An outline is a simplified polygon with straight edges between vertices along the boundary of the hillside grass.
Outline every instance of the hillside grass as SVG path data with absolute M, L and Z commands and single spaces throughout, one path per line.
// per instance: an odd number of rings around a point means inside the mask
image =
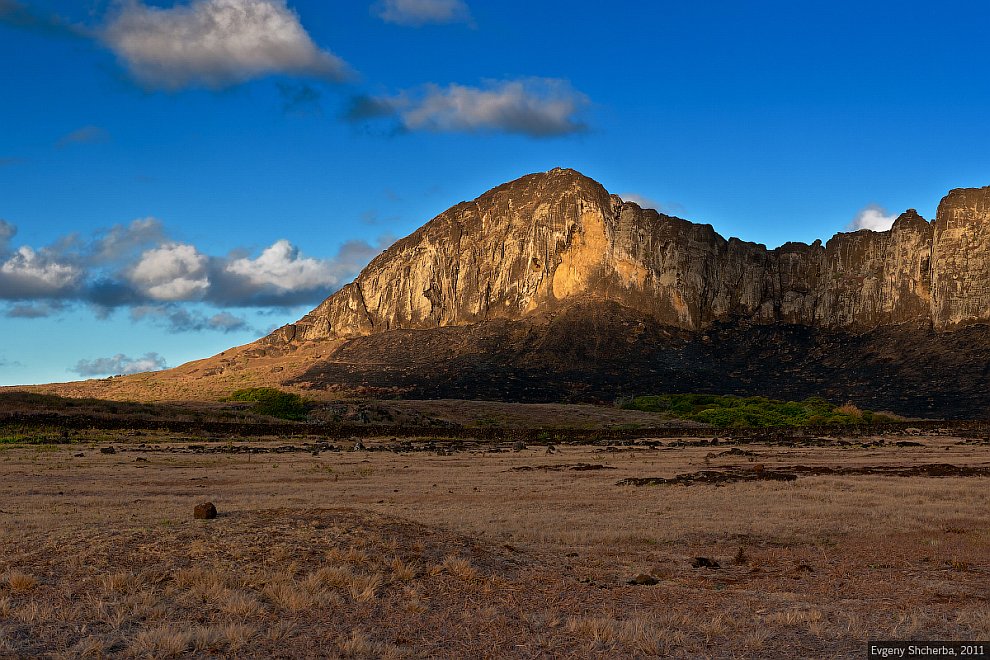
M 837 406 L 819 397 L 811 397 L 802 401 L 785 401 L 759 397 L 741 397 L 729 395 L 694 394 L 667 394 L 635 397 L 620 404 L 620 408 L 663 414 L 670 417 L 706 423 L 719 428 L 753 428 L 872 424 L 896 421 L 893 416 L 860 409 L 852 404 Z

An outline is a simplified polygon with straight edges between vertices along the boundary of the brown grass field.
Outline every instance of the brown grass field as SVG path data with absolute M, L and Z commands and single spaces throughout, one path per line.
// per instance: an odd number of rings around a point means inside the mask
M 160 433 L 90 432 L 69 445 L 0 444 L 0 656 L 251 657 L 864 657 L 867 639 L 990 639 L 990 460 L 988 443 L 951 437 L 867 438 L 843 447 L 761 444 L 711 446 L 665 438 L 656 446 L 559 446 L 551 455 L 543 445 L 513 452 L 512 444 L 438 443 L 418 452 L 385 439 L 365 439 L 366 451 L 302 451 L 300 439 L 212 443 Z M 742 478 L 722 484 L 619 486 L 623 478 L 668 477 L 704 470 Z M 875 471 L 940 464 L 972 468 L 968 476 L 942 476 L 948 469 Z M 211 500 L 221 512 L 216 520 L 194 520 L 193 506 Z M 798 476 L 788 482 L 757 478 L 781 472 Z M 702 556 L 719 568 L 694 567 Z

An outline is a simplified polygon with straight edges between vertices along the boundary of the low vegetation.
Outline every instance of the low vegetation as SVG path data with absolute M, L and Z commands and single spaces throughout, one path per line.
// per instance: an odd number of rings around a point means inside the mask
M 668 394 L 664 395 L 641 396 L 619 403 L 625 409 L 665 414 L 670 417 L 690 420 L 709 424 L 721 428 L 750 428 L 869 424 L 896 421 L 893 416 L 860 409 L 852 404 L 837 406 L 819 397 L 811 397 L 802 401 L 784 401 L 758 397 L 740 397 L 728 395 L 694 394 Z
M 252 411 L 256 413 L 288 420 L 306 420 L 309 405 L 300 395 L 268 387 L 255 387 L 237 390 L 231 394 L 231 401 L 253 402 Z

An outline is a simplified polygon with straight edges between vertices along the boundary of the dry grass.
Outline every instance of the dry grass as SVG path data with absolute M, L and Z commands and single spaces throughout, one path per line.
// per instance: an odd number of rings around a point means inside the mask
M 10 570 L 4 577 L 4 581 L 8 589 L 15 594 L 21 594 L 32 590 L 37 586 L 38 580 L 32 575 L 16 570 Z
M 449 574 L 461 580 L 468 581 L 475 580 L 478 576 L 478 572 L 476 568 L 472 566 L 471 562 L 466 559 L 455 557 L 448 557 L 443 561 L 442 568 Z
M 724 655 L 741 656 L 861 656 L 864 638 L 988 638 L 990 614 L 984 599 L 990 572 L 985 478 L 808 477 L 789 483 L 737 483 L 722 487 L 619 487 L 619 478 L 675 474 L 703 469 L 711 447 L 619 448 L 563 446 L 561 454 L 472 451 L 450 455 L 361 452 L 315 457 L 302 453 L 259 456 L 144 452 L 122 444 L 116 456 L 74 448 L 45 452 L 15 447 L 0 452 L 0 545 L 0 656 L 62 655 L 66 656 L 339 655 L 352 657 L 493 656 L 635 657 Z M 984 449 L 930 437 L 922 448 L 865 448 L 751 447 L 768 470 L 784 465 L 980 464 Z M 570 465 L 581 462 L 614 467 L 599 471 L 511 471 L 518 466 Z M 209 523 L 191 519 L 192 504 L 204 499 L 215 500 L 222 515 Z M 626 581 L 640 573 L 656 575 L 657 586 L 630 586 Z M 719 570 L 690 568 L 697 555 L 719 561 Z M 733 457 L 714 457 L 709 470 L 732 464 Z M 361 479 L 333 479 L 340 474 L 365 474 Z

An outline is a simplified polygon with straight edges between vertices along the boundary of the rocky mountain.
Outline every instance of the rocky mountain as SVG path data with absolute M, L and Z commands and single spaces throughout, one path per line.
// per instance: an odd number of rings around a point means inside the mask
M 908 209 L 888 231 L 839 233 L 824 244 L 788 243 L 775 249 L 718 235 L 713 228 L 646 209 L 608 193 L 600 184 L 570 169 L 528 175 L 450 208 L 378 256 L 356 278 L 301 319 L 252 344 L 165 372 L 101 382 L 84 393 L 104 397 L 182 398 L 218 394 L 246 384 L 274 384 L 325 397 L 356 392 L 372 396 L 483 398 L 530 401 L 613 400 L 618 396 L 651 392 L 703 391 L 799 398 L 815 395 L 902 414 L 941 417 L 990 417 L 990 188 L 952 190 L 942 201 L 932 223 Z
M 990 188 L 953 190 L 942 200 L 933 223 L 908 209 L 888 231 L 840 233 L 824 244 L 788 243 L 775 249 L 719 235 L 710 225 L 697 224 L 624 201 L 574 170 L 556 169 L 523 177 L 449 209 L 381 254 L 353 281 L 294 324 L 287 325 L 230 360 L 228 367 L 238 369 L 238 360 L 310 354 L 320 345 L 320 354 L 295 370 L 283 382 L 312 390 L 360 389 L 381 395 L 542 400 L 610 398 L 640 392 L 699 390 L 790 397 L 818 395 L 907 414 L 983 417 L 990 400 Z
M 866 230 L 838 234 L 825 244 L 788 243 L 775 249 L 718 235 L 710 225 L 696 224 L 624 201 L 574 170 L 556 169 L 520 178 L 447 210 L 376 258 L 357 278 L 296 323 L 282 328 L 269 339 L 270 344 L 350 338 L 401 329 L 427 329 L 525 317 L 538 313 L 550 313 L 579 299 L 610 300 L 637 311 L 664 326 L 700 332 L 717 322 L 744 321 L 759 324 L 796 324 L 814 328 L 859 331 L 908 322 L 928 323 L 941 332 L 990 318 L 990 188 L 954 190 L 942 200 L 934 224 L 908 209 L 886 233 Z

